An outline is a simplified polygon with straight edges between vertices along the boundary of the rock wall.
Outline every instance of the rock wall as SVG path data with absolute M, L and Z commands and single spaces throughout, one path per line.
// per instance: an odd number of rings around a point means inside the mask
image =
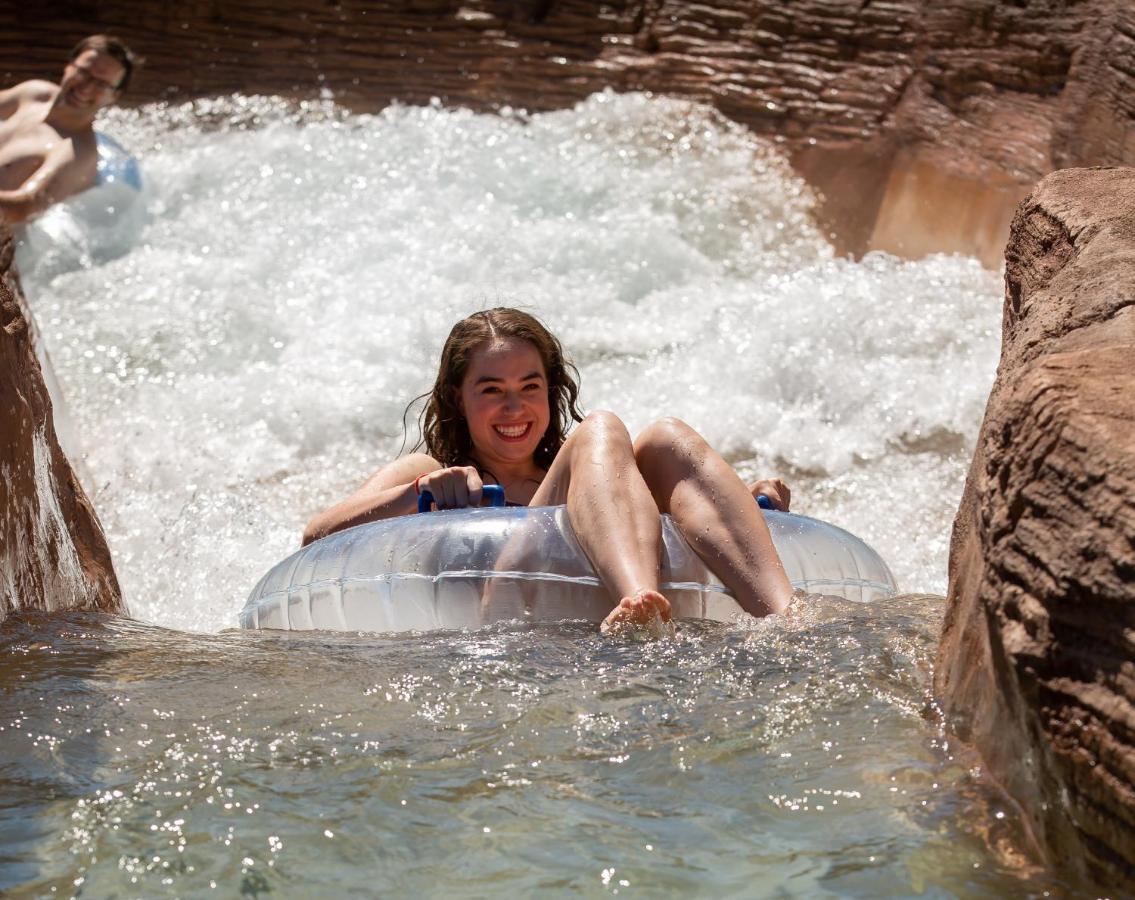
M 10 270 L 14 248 L 10 233 L 0 224 L 0 621 L 19 611 L 52 611 L 64 609 L 93 609 L 122 613 L 121 596 L 100 524 L 56 438 L 49 399 L 35 355 L 16 280 Z
M 1021 804 L 1028 826 L 1059 868 L 1126 891 L 1135 885 L 1135 169 L 1067 169 L 1045 178 L 1017 211 L 1008 244 L 1002 358 L 953 532 L 948 610 L 936 668 L 936 690 L 961 737 L 978 745 L 989 772 Z
M 324 89 L 356 109 L 440 99 L 485 110 L 507 104 L 538 110 L 563 107 L 605 87 L 682 95 L 711 103 L 728 116 L 782 142 L 799 171 L 821 193 L 820 217 L 841 248 L 856 253 L 875 248 L 916 256 L 935 249 L 973 253 L 998 266 L 1012 211 L 1031 186 L 1053 168 L 1089 164 L 1135 164 L 1135 5 L 1126 0 L 719 0 L 703 3 L 654 0 L 409 0 L 377 4 L 361 0 L 45 0 L 0 6 L 0 82 L 57 76 L 66 53 L 79 36 L 111 29 L 149 60 L 127 97 L 132 102 L 171 100 L 238 91 L 310 96 Z

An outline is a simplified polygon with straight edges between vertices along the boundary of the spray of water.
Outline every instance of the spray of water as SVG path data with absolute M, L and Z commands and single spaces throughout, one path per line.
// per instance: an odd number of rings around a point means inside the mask
M 404 404 L 430 384 L 441 342 L 453 321 L 477 308 L 505 303 L 533 310 L 561 336 L 582 371 L 584 406 L 619 411 L 633 430 L 662 415 L 678 415 L 702 431 L 746 476 L 777 473 L 793 481 L 795 508 L 859 532 L 886 556 L 905 590 L 943 593 L 949 525 L 996 362 L 999 280 L 973 260 L 944 256 L 913 263 L 875 254 L 859 262 L 836 258 L 811 222 L 811 195 L 769 144 L 702 107 L 679 101 L 607 93 L 560 113 L 482 115 L 430 106 L 351 116 L 326 103 L 291 105 L 269 98 L 225 98 L 191 105 L 116 112 L 102 125 L 139 155 L 147 184 L 140 200 L 97 231 L 75 227 L 81 204 L 54 209 L 30 229 L 18 260 L 85 453 L 84 463 L 132 611 L 143 619 L 178 628 L 213 630 L 231 626 L 243 598 L 265 568 L 296 547 L 304 521 L 400 451 Z

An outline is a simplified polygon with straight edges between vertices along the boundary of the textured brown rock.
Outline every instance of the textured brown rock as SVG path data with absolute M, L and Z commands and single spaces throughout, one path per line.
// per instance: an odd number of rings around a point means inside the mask
M 1054 863 L 1106 885 L 1129 888 L 1135 883 L 1135 169 L 1068 169 L 1047 177 L 1018 209 L 1008 246 L 1002 358 L 954 530 L 951 550 L 949 604 L 936 671 L 936 688 L 947 714 L 963 738 L 976 743 L 992 776 L 1019 802 L 1031 830 Z
M 20 288 L 10 272 L 13 248 L 10 234 L 0 225 L 0 622 L 16 611 L 52 611 L 64 609 L 95 609 L 121 613 L 121 597 L 102 530 L 93 510 L 56 440 L 49 400 L 17 293 Z
M 0 84 L 28 77 L 57 77 L 62 57 L 79 36 L 97 30 L 117 31 L 149 60 L 127 98 L 132 102 L 180 99 L 235 91 L 311 95 L 325 88 L 347 104 L 368 109 L 397 100 L 418 104 L 432 98 L 485 110 L 507 104 L 537 110 L 564 107 L 603 87 L 675 94 L 705 101 L 759 133 L 782 139 L 799 170 L 823 195 L 819 215 L 842 247 L 856 253 L 873 247 L 915 256 L 930 250 L 957 250 L 999 262 L 1011 211 L 1035 181 L 1058 166 L 1135 163 L 1135 5 L 1128 0 L 889 0 L 717 0 L 702 3 L 656 0 L 408 0 L 378 4 L 357 0 L 45 0 L 0 5 Z

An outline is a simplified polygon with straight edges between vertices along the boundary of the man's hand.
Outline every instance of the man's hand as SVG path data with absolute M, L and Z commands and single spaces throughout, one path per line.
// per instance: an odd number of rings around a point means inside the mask
M 0 221 L 12 226 L 23 222 L 47 208 L 53 201 L 48 192 L 47 178 L 56 173 L 45 164 L 17 189 L 0 191 Z

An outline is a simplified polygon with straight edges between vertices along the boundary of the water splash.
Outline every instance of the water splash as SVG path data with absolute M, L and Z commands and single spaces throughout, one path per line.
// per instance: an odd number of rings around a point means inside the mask
M 858 532 L 885 554 L 904 589 L 943 592 L 947 533 L 996 361 L 1000 302 L 998 279 L 970 259 L 938 257 L 912 264 L 877 254 L 857 263 L 837 258 L 810 220 L 811 196 L 771 145 L 705 108 L 682 101 L 607 93 L 556 113 L 485 115 L 426 106 L 352 117 L 331 106 L 242 97 L 113 113 L 102 126 L 139 155 L 147 179 L 144 200 L 126 228 L 68 256 L 66 230 L 32 232 L 19 262 L 85 446 L 94 494 L 132 610 L 145 619 L 175 627 L 213 630 L 231 625 L 244 596 L 265 569 L 296 546 L 303 523 L 400 450 L 404 405 L 431 382 L 439 346 L 453 321 L 476 308 L 503 303 L 526 306 L 548 321 L 581 366 L 585 406 L 615 409 L 636 430 L 660 415 L 677 414 L 704 432 L 746 476 L 777 472 L 793 480 L 795 507 Z

